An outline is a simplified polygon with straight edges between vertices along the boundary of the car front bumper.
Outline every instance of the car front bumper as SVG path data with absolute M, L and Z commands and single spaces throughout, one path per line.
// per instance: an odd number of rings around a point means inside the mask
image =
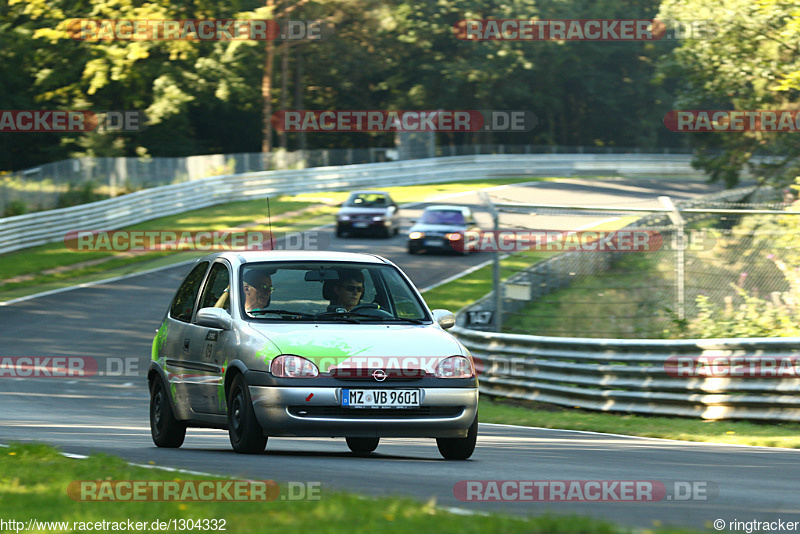
M 249 389 L 257 419 L 268 436 L 339 437 L 465 437 L 477 413 L 478 388 L 420 387 L 420 408 L 349 408 L 341 406 L 342 387 L 310 387 L 250 386 Z M 366 387 L 354 385 L 350 388 Z
M 463 240 L 452 241 L 446 238 L 436 236 L 408 240 L 408 247 L 412 249 L 419 250 L 427 249 L 428 250 L 437 250 L 451 252 L 461 252 L 464 248 Z
M 354 232 L 366 232 L 383 230 L 391 225 L 392 221 L 388 219 L 378 221 L 368 220 L 359 220 L 337 221 L 338 228 L 343 231 Z

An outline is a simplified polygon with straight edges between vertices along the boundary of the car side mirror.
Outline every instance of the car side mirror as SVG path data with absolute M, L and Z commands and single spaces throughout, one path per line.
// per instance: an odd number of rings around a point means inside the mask
M 211 307 L 207 307 L 199 310 L 197 314 L 197 325 L 225 330 L 232 330 L 232 319 L 230 314 L 225 310 L 221 308 Z
M 444 309 L 436 309 L 432 311 L 434 319 L 443 329 L 447 329 L 452 328 L 455 324 L 455 315 L 448 310 Z

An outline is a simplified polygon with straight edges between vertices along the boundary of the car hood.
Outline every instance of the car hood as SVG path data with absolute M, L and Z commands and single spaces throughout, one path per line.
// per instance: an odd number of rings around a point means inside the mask
M 434 368 L 442 359 L 455 355 L 468 355 L 467 351 L 453 336 L 434 326 L 427 325 L 316 324 L 250 324 L 268 340 L 258 354 L 267 365 L 274 358 L 282 354 L 292 354 L 302 356 L 314 362 L 325 373 L 331 366 L 357 368 L 409 369 Z
M 444 233 L 455 232 L 461 231 L 462 232 L 466 230 L 466 226 L 456 225 L 446 225 L 436 224 L 418 223 L 413 225 L 409 231 L 409 233 L 414 231 L 423 232 L 440 232 Z

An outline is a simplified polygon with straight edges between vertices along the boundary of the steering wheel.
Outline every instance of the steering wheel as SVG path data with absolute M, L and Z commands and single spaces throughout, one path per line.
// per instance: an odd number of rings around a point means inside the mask
M 394 316 L 392 314 L 384 310 L 380 309 L 380 306 L 376 303 L 362 303 L 355 306 L 348 311 L 351 313 L 356 312 L 362 310 L 376 310 L 373 312 L 366 313 L 363 315 L 370 315 L 392 317 Z

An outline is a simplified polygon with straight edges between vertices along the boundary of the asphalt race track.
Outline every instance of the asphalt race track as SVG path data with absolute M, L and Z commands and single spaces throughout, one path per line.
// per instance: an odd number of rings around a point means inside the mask
M 0 356 L 87 356 L 96 358 L 104 375 L 77 379 L 0 377 L 0 443 L 38 441 L 55 444 L 65 451 L 80 454 L 102 451 L 115 454 L 137 463 L 149 463 L 256 479 L 322 482 L 322 490 L 343 489 L 370 495 L 404 494 L 425 500 L 435 497 L 440 506 L 472 511 L 500 510 L 514 514 L 563 513 L 604 517 L 623 524 L 650 528 L 654 520 L 704 529 L 717 519 L 800 521 L 796 487 L 800 476 L 800 451 L 676 442 L 600 434 L 481 424 L 476 452 L 467 462 L 442 461 L 433 439 L 385 439 L 371 457 L 361 458 L 351 455 L 343 439 L 308 439 L 270 438 L 265 453 L 256 457 L 235 455 L 224 431 L 191 429 L 180 450 L 157 449 L 151 442 L 148 419 L 148 394 L 145 378 L 153 335 L 173 294 L 188 268 L 187 264 L 0 306 L 0 321 L 4 332 Z M 616 503 L 602 502 L 461 502 L 454 497 L 453 486 L 465 480 L 612 481 L 636 480 L 663 483 L 668 494 L 660 501 Z M 545 182 L 495 188 L 490 192 L 497 199 L 543 203 L 657 206 L 656 196 L 667 194 L 678 200 L 713 190 L 709 185 L 687 181 L 595 181 L 572 179 L 557 183 Z M 390 239 L 330 237 L 331 249 L 374 252 L 392 259 L 421 287 L 427 287 L 492 257 L 487 252 L 465 256 L 411 256 L 406 253 L 403 234 Z M 470 193 L 430 201 L 479 205 L 476 194 Z M 599 218 L 583 215 L 570 221 L 574 229 Z M 421 205 L 403 211 L 408 220 L 417 217 Z M 679 491 L 688 487 L 700 488 L 687 500 Z M 479 221 L 488 228 L 488 213 L 478 213 Z M 540 229 L 552 223 L 543 217 L 535 223 Z

